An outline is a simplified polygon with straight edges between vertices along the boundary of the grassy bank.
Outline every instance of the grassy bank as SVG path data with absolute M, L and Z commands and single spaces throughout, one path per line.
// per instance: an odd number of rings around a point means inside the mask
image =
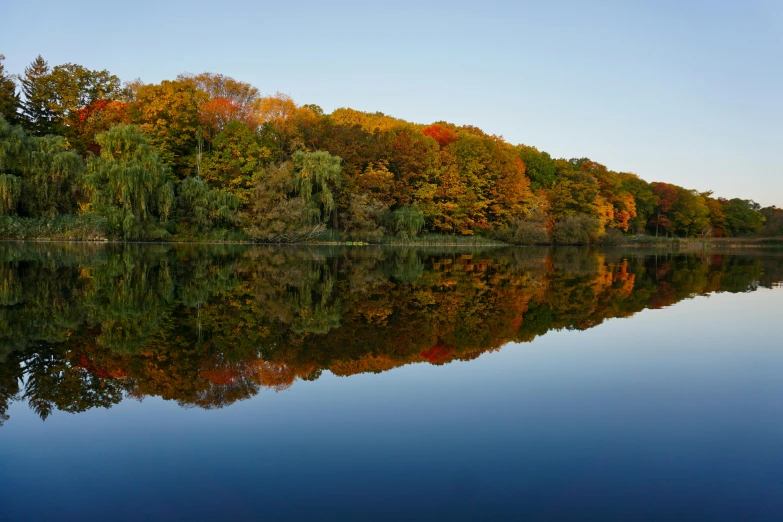
M 69 215 L 64 215 L 51 218 L 44 217 L 24 218 L 12 216 L 0 216 L 0 239 L 7 240 L 38 240 L 61 241 L 107 241 L 106 220 L 94 215 L 77 216 Z
M 49 218 L 44 217 L 28 218 L 9 216 L 0 216 L 0 240 L 71 241 L 106 241 L 110 239 L 105 219 L 95 215 L 87 214 L 82 216 L 66 215 Z M 594 247 L 635 247 L 690 251 L 708 249 L 783 248 L 783 237 L 719 238 L 673 238 L 649 236 L 626 236 L 619 234 L 609 234 L 601 238 Z M 480 236 L 425 234 L 413 237 L 384 236 L 378 241 L 368 242 L 347 240 L 333 230 L 325 230 L 323 234 L 314 239 L 296 244 L 323 245 L 353 245 L 424 246 L 485 247 L 508 246 L 534 246 L 530 245 L 518 245 Z M 215 229 L 205 233 L 182 227 L 165 240 L 156 242 L 185 243 L 259 243 L 240 230 Z M 542 243 L 535 246 L 554 246 L 550 243 Z M 574 244 L 560 246 L 587 246 Z
M 396 245 L 403 246 L 407 245 L 416 246 L 505 246 L 509 244 L 500 241 L 478 236 L 468 236 L 429 234 L 425 234 L 414 238 L 390 236 L 385 236 L 380 242 L 380 244 L 387 245 Z
M 677 250 L 722 249 L 779 248 L 783 248 L 783 237 L 734 238 L 671 238 L 648 236 L 628 237 L 620 236 L 602 238 L 598 245 L 612 247 L 618 246 L 625 247 L 636 247 L 670 249 Z

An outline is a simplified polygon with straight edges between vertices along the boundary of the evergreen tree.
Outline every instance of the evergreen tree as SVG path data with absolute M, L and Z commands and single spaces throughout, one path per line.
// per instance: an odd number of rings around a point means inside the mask
M 16 90 L 16 85 L 13 76 L 5 72 L 5 68 L 2 62 L 6 57 L 0 53 L 0 114 L 10 123 L 15 125 L 18 121 L 18 111 L 20 103 L 20 97 Z
M 53 114 L 49 106 L 50 95 L 49 80 L 50 70 L 48 64 L 39 54 L 25 70 L 24 75 L 21 79 L 22 91 L 24 98 L 22 105 L 22 117 L 29 132 L 35 135 L 40 136 L 51 134 L 53 122 Z

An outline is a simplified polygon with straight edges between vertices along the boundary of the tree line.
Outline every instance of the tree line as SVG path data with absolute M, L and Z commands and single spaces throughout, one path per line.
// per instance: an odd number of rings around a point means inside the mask
M 214 237 L 280 242 L 320 239 L 379 241 L 385 237 L 412 238 L 424 232 L 487 237 L 518 244 L 589 243 L 608 235 L 648 235 L 674 237 L 733 237 L 783 234 L 783 210 L 773 207 L 762 208 L 752 200 L 715 198 L 712 193 L 661 182 L 648 182 L 633 173 L 616 172 L 589 158 L 556 159 L 532 146 L 511 144 L 476 127 L 437 122 L 429 125 L 415 124 L 386 115 L 343 108 L 327 114 L 316 104 L 299 105 L 282 93 L 264 97 L 256 87 L 217 73 L 185 74 L 151 85 L 138 80 L 123 83 L 112 73 L 69 63 L 52 67 L 39 55 L 19 76 L 6 72 L 0 57 L 0 235 L 13 235 L 13 228 L 37 222 L 43 230 L 55 231 L 61 222 L 80 238 L 151 239 Z

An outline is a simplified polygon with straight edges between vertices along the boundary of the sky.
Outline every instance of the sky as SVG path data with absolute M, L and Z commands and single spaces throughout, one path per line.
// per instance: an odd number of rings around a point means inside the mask
M 780 0 L 595 2 L 553 1 L 390 2 L 256 1 L 219 2 L 143 0 L 125 3 L 2 0 L 0 46 L 8 71 L 18 73 L 40 53 L 51 66 L 68 62 L 111 71 L 125 81 L 140 78 L 147 84 L 173 78 L 180 73 L 218 72 L 253 84 L 263 93 L 286 92 L 299 104 L 316 103 L 327 112 L 342 107 L 387 114 L 419 123 L 446 121 L 461 125 L 473 125 L 513 143 L 531 144 L 555 157 L 588 157 L 614 170 L 636 173 L 648 181 L 665 181 L 701 191 L 712 190 L 719 197 L 752 199 L 762 204 L 783 206 L 783 167 L 777 156 L 783 149 L 783 4 Z

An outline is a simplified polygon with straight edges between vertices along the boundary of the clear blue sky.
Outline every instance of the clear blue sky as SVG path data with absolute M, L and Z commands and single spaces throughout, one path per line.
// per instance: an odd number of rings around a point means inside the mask
M 139 77 L 147 83 L 175 77 L 179 72 L 219 72 L 256 85 L 263 93 L 287 92 L 299 103 L 317 103 L 328 112 L 339 107 L 382 112 L 424 124 L 439 120 L 475 125 L 510 142 L 531 144 L 558 157 L 589 157 L 615 170 L 635 172 L 649 181 L 666 181 L 701 190 L 713 189 L 717 196 L 751 198 L 765 205 L 783 206 L 783 5 L 780 0 L 715 1 L 585 2 L 556 1 L 518 2 L 473 1 L 429 2 L 215 1 L 55 2 L 4 0 L 1 9 L 0 53 L 5 53 L 7 70 L 18 73 L 39 53 L 53 65 L 68 62 L 109 70 L 127 81 Z

